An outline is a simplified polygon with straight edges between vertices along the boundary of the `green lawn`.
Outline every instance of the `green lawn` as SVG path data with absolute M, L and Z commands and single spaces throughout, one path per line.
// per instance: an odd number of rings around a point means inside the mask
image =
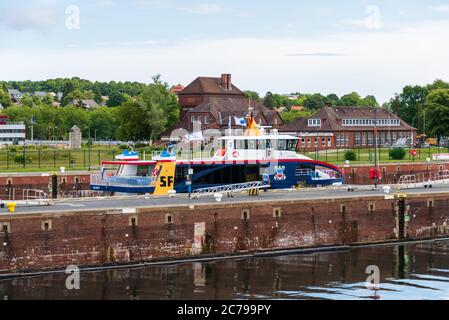
M 102 161 L 114 161 L 116 156 L 124 151 L 117 148 L 97 147 L 91 149 L 85 148 L 78 150 L 48 149 L 26 148 L 24 153 L 23 148 L 16 148 L 0 150 L 0 172 L 28 172 L 51 171 L 59 171 L 61 167 L 65 167 L 66 171 L 97 169 L 101 166 Z M 414 159 L 410 154 L 410 149 L 406 149 L 407 154 L 405 158 L 401 161 L 390 159 L 389 154 L 389 149 L 383 148 L 378 150 L 378 161 L 381 163 L 397 162 L 395 163 L 420 162 L 424 162 L 434 154 L 443 153 L 449 153 L 448 148 L 441 148 L 434 147 L 428 148 L 416 149 L 418 153 Z M 344 165 L 345 161 L 345 149 L 339 150 L 331 150 L 316 152 L 304 152 L 300 150 L 299 153 L 303 154 L 313 159 L 338 165 Z M 351 161 L 351 164 L 372 164 L 374 161 L 374 149 L 354 149 L 357 156 L 357 161 Z M 202 153 L 196 151 L 192 158 L 209 158 L 209 153 L 205 151 Z M 145 156 L 146 160 L 151 159 L 152 152 L 148 151 Z M 189 160 L 188 154 L 184 154 L 182 160 Z M 144 152 L 140 149 L 141 159 L 144 159 Z M 23 158 L 24 154 L 27 162 L 23 165 Z
M 100 166 L 102 161 L 109 160 L 114 160 L 116 155 L 121 153 L 122 151 L 118 149 L 98 148 L 75 150 L 51 149 L 32 149 L 14 148 L 11 150 L 0 150 L 0 171 L 5 172 L 23 172 L 42 171 L 59 170 L 61 166 L 69 170 L 85 170 L 91 167 L 96 167 Z M 26 159 L 25 163 L 22 159 Z
M 394 160 L 390 158 L 389 154 L 390 148 L 378 148 L 378 161 L 384 163 L 394 163 L 421 162 L 425 162 L 428 158 L 432 159 L 433 154 L 449 153 L 448 148 L 443 148 L 434 147 L 430 148 L 415 149 L 417 152 L 417 156 L 413 157 L 410 153 L 411 149 L 407 148 L 405 150 L 407 154 L 403 160 Z M 337 150 L 320 151 L 316 153 L 314 152 L 304 152 L 300 151 L 298 152 L 314 159 L 338 165 L 343 165 L 345 162 L 345 149 Z M 374 149 L 353 149 L 357 156 L 357 161 L 351 161 L 352 164 L 369 164 L 374 162 Z

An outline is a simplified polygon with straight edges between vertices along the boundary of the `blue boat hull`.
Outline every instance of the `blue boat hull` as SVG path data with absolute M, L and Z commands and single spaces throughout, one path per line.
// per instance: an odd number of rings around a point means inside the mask
M 288 189 L 300 184 L 309 187 L 325 186 L 344 183 L 344 178 L 340 170 L 336 167 L 330 164 L 312 161 L 297 161 L 278 162 L 275 167 L 275 172 L 268 173 L 269 164 L 265 166 L 261 164 L 252 165 L 244 164 L 221 164 L 215 165 L 193 164 L 178 164 L 176 169 L 184 173 L 190 167 L 195 171 L 192 180 L 191 191 L 203 188 L 254 181 L 269 181 L 271 186 L 270 189 Z M 148 185 L 146 186 L 139 183 L 137 186 L 91 185 L 91 190 L 108 192 L 113 193 L 121 193 L 140 194 L 153 193 L 155 188 Z M 313 170 L 318 166 L 328 169 L 336 173 L 336 177 L 329 179 L 318 179 L 311 174 L 298 175 L 298 167 L 303 165 L 306 168 Z M 183 175 L 176 177 L 174 190 L 178 193 L 189 193 L 189 188 Z M 235 170 L 239 173 L 235 176 Z M 230 171 L 232 176 L 228 176 Z

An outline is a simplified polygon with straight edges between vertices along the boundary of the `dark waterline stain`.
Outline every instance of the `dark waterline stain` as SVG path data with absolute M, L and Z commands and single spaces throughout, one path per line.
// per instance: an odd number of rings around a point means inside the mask
M 57 274 L 0 281 L 0 299 L 81 299 L 102 300 L 131 299 L 150 300 L 173 299 L 197 300 L 234 299 L 331 299 L 336 300 L 359 299 L 429 299 L 433 300 L 449 299 L 449 242 L 440 242 L 400 246 L 356 248 L 343 252 L 336 252 L 262 258 L 241 259 L 203 263 L 192 263 L 175 265 L 81 273 L 81 290 L 70 291 L 66 289 L 66 274 Z M 372 265 L 379 266 L 381 282 L 380 290 L 375 292 L 366 288 L 365 282 L 368 276 L 365 272 L 367 267 Z

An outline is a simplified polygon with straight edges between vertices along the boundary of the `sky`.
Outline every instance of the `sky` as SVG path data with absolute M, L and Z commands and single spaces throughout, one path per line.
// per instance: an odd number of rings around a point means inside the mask
M 242 90 L 254 90 L 263 95 L 268 91 L 279 93 L 335 93 L 341 95 L 354 91 L 364 95 L 374 94 L 381 103 L 387 101 L 407 84 L 423 85 L 438 79 L 449 80 L 449 0 L 386 0 L 382 1 L 348 0 L 279 0 L 275 1 L 253 0 L 61 0 L 34 0 L 22 1 L 0 0 L 0 80 L 42 80 L 60 77 L 79 77 L 95 81 L 136 81 L 150 83 L 153 75 L 161 74 L 163 80 L 172 85 L 179 84 L 187 85 L 198 76 L 218 76 L 222 73 L 231 73 L 235 84 Z

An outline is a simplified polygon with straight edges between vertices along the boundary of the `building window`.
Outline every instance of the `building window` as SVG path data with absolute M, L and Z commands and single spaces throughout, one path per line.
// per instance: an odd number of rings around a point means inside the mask
M 360 132 L 356 132 L 355 135 L 355 146 L 360 146 L 361 144 L 361 134 Z
M 332 139 L 330 138 L 328 138 L 328 146 L 329 148 L 332 147 Z
M 308 122 L 308 126 L 311 127 L 320 127 L 321 125 L 321 120 L 319 119 L 309 119 Z
M 198 123 L 201 123 L 202 125 L 202 119 L 203 121 L 202 117 L 203 118 L 202 116 L 198 116 Z
M 310 149 L 311 145 L 311 140 L 309 137 L 307 140 L 307 145 Z
M 373 134 L 374 133 L 370 132 L 368 134 L 368 144 L 369 146 L 373 145 Z
M 304 149 L 306 146 L 306 142 L 304 138 L 301 139 L 301 144 Z
M 324 138 L 322 138 L 322 147 L 325 148 L 326 146 L 326 139 Z
M 364 132 L 362 134 L 362 146 L 366 146 L 367 144 L 367 134 L 368 133 Z
M 386 141 L 386 132 L 380 132 L 380 143 L 383 147 L 385 145 Z
M 339 147 L 340 145 L 340 134 L 336 134 L 336 146 Z
M 209 116 L 205 116 L 204 121 L 205 124 L 209 124 L 210 122 L 210 117 Z
M 191 116 L 191 123 L 194 123 L 195 121 L 195 116 Z

